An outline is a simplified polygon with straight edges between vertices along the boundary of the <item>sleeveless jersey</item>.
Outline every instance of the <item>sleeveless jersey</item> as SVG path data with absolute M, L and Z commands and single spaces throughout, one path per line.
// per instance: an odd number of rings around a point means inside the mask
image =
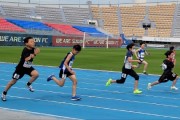
M 128 57 L 131 57 L 132 60 L 133 53 L 130 51 L 129 50 L 126 54 L 124 61 L 124 65 L 125 69 L 131 69 L 132 67 L 132 63 L 128 62 Z
M 144 60 L 145 52 L 145 50 L 140 48 L 140 50 L 138 52 L 138 57 L 140 60 Z
M 61 69 L 65 70 L 66 69 L 66 65 L 65 67 L 64 63 L 66 59 L 69 54 L 73 54 L 74 53 L 71 52 L 67 53 L 66 57 L 64 59 L 61 63 L 59 67 Z M 75 58 L 75 56 L 73 55 L 68 62 L 68 66 L 71 68 L 72 68 L 73 62 Z

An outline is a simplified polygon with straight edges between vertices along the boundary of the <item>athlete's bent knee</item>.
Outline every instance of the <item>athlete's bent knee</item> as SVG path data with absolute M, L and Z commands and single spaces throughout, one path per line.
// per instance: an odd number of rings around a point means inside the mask
M 123 78 L 116 80 L 116 83 L 121 84 L 123 84 L 124 83 L 126 79 L 124 78 Z
M 137 75 L 133 78 L 135 78 L 135 80 L 139 80 L 139 75 Z
M 164 83 L 168 81 L 169 80 L 161 80 L 161 79 L 157 81 L 160 83 Z

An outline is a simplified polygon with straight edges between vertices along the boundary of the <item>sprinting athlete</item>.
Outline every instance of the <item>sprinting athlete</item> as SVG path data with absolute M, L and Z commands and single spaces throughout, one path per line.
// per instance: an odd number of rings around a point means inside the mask
M 147 71 L 146 71 L 148 66 L 148 62 L 144 60 L 145 55 L 149 55 L 145 49 L 145 43 L 143 42 L 140 43 L 140 48 L 135 51 L 135 55 L 137 59 L 141 61 L 141 63 L 140 61 L 137 65 L 137 68 L 139 68 L 141 64 L 145 64 L 144 65 L 143 73 L 147 75 L 148 75 Z
M 75 73 L 72 69 L 72 66 L 75 59 L 75 55 L 77 55 L 81 50 L 81 46 L 79 45 L 74 45 L 72 51 L 68 53 L 67 54 L 63 61 L 61 63 L 59 67 L 60 68 L 59 77 L 60 78 L 62 79 L 58 80 L 55 76 L 56 75 L 50 75 L 47 79 L 48 82 L 52 80 L 58 85 L 61 87 L 63 87 L 65 83 L 66 77 L 69 77 L 71 80 L 73 84 L 72 85 L 72 95 L 71 100 L 72 100 L 76 101 L 81 99 L 80 97 L 76 95 L 77 80 L 76 77 Z
M 139 60 L 134 60 L 132 59 L 133 55 L 133 52 L 135 44 L 133 43 L 130 44 L 126 46 L 128 47 L 126 47 L 128 51 L 127 52 L 125 57 L 124 64 L 122 68 L 122 70 L 121 79 L 113 80 L 111 78 L 106 82 L 106 86 L 108 86 L 112 84 L 113 83 L 124 84 L 126 79 L 128 75 L 132 76 L 135 80 L 134 86 L 134 90 L 133 93 L 135 94 L 139 94 L 143 92 L 139 90 L 138 87 L 139 75 L 132 69 L 136 67 L 137 66 L 132 65 L 132 62 L 142 62 Z
M 152 88 L 152 86 L 162 83 L 169 81 L 169 80 L 173 82 L 172 83 L 171 89 L 173 90 L 177 90 L 179 89 L 175 86 L 178 78 L 178 75 L 177 74 L 172 72 L 172 71 L 174 67 L 174 63 L 170 60 L 172 59 L 174 54 L 173 51 L 168 51 L 164 54 L 166 55 L 166 59 L 163 61 L 162 68 L 164 71 L 162 75 L 160 76 L 159 80 L 156 81 L 152 83 L 148 83 L 147 90 L 148 88 L 148 90 Z
M 7 85 L 4 91 L 3 92 L 1 97 L 2 101 L 6 101 L 6 96 L 9 89 L 20 79 L 26 74 L 30 76 L 31 76 L 30 80 L 26 84 L 29 90 L 29 91 L 34 92 L 34 90 L 31 85 L 38 77 L 39 75 L 38 71 L 35 70 L 32 66 L 33 59 L 34 59 L 36 55 L 40 52 L 40 49 L 39 48 L 35 48 L 35 43 L 33 38 L 31 37 L 26 37 L 24 40 L 25 47 L 24 48 L 21 55 L 20 61 L 16 67 L 16 68 L 13 74 L 12 79 Z

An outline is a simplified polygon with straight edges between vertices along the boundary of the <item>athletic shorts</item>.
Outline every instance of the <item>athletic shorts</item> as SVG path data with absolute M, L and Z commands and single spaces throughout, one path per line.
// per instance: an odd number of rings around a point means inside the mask
M 68 77 L 72 75 L 66 68 L 65 70 L 61 69 L 59 73 L 59 78 L 67 79 L 65 78 Z
M 13 74 L 12 78 L 17 80 L 20 79 L 26 74 L 30 76 L 31 76 L 31 72 L 36 69 L 32 68 L 34 67 L 27 68 L 21 67 L 16 67 L 16 68 Z
M 139 75 L 132 69 L 125 69 L 124 65 L 122 69 L 122 73 L 121 77 L 126 79 L 128 75 L 129 75 L 135 79 L 135 80 L 139 80 Z
M 168 73 L 163 73 L 160 77 L 158 81 L 161 82 L 167 82 L 168 80 L 172 81 L 175 80 L 178 75 L 176 73 L 170 72 Z

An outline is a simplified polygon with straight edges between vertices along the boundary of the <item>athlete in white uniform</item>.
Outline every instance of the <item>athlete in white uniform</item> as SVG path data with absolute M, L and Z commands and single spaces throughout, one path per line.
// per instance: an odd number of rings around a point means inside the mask
M 138 63 L 137 66 L 139 68 L 141 64 L 145 64 L 144 65 L 143 73 L 147 75 L 148 75 L 147 71 L 146 71 L 148 66 L 148 62 L 144 60 L 145 55 L 149 55 L 145 49 L 144 50 L 145 46 L 145 43 L 143 42 L 140 43 L 140 48 L 135 51 L 135 55 L 137 59 L 141 61 L 141 62 Z

